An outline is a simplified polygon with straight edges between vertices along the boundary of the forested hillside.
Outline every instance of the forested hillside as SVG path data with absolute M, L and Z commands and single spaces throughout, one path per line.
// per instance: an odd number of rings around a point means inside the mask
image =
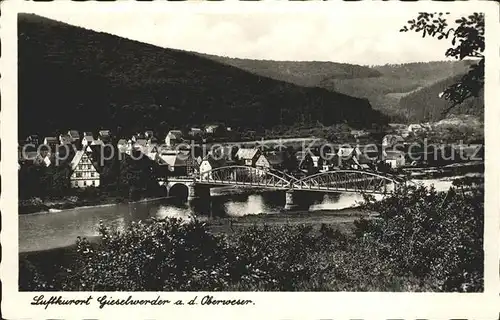
M 113 130 L 130 132 L 147 128 L 162 132 L 173 127 L 219 121 L 235 127 L 267 128 L 279 125 L 293 125 L 320 122 L 326 125 L 345 122 L 354 127 L 366 127 L 387 121 L 382 114 L 372 109 L 368 100 L 353 97 L 319 88 L 308 88 L 256 75 L 188 52 L 161 48 L 103 33 L 91 31 L 32 15 L 19 15 L 19 132 L 21 136 L 31 133 L 46 134 L 69 128 L 91 130 L 102 127 Z
M 471 62 L 463 61 L 449 61 L 423 62 L 400 64 L 390 64 L 370 67 L 350 64 L 327 62 L 276 61 L 264 60 L 240 59 L 203 55 L 213 60 L 243 69 L 255 74 L 304 86 L 324 88 L 333 91 L 368 99 L 373 107 L 391 116 L 394 121 L 416 121 L 439 120 L 447 102 L 440 99 L 425 98 L 421 95 L 427 93 L 432 94 L 445 83 L 450 84 L 454 78 L 467 72 Z M 458 108 L 455 112 L 476 114 L 482 114 L 485 105 L 479 99 L 473 99 L 467 103 L 468 108 Z M 427 103 L 436 103 L 435 106 Z M 436 97 L 442 90 L 435 94 Z
M 380 72 L 365 66 L 342 63 L 318 61 L 284 61 L 262 60 L 242 59 L 200 54 L 201 56 L 257 74 L 275 79 L 289 82 L 304 86 L 316 86 L 330 79 L 372 78 L 381 76 Z
M 440 118 L 443 112 L 451 106 L 450 102 L 443 99 L 439 98 L 439 94 L 445 90 L 446 88 L 459 80 L 460 76 L 454 76 L 415 91 L 401 98 L 400 102 L 401 112 L 405 112 L 406 118 L 411 121 L 426 120 L 431 120 Z M 471 98 L 465 101 L 451 110 L 451 114 L 465 114 L 479 116 L 479 118 L 483 118 L 484 114 L 484 90 L 479 97 Z

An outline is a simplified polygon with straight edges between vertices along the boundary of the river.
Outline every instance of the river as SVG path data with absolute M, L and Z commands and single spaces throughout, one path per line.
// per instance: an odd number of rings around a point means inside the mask
M 50 249 L 74 244 L 77 236 L 90 237 L 97 235 L 97 227 L 100 221 L 123 229 L 132 221 L 142 220 L 152 217 L 173 217 L 188 218 L 192 215 L 210 217 L 234 217 L 246 215 L 263 213 L 270 214 L 277 213 L 283 210 L 285 203 L 285 195 L 283 191 L 236 190 L 232 188 L 212 188 L 210 199 L 197 199 L 187 203 L 177 203 L 171 199 L 167 199 L 129 204 L 122 204 L 97 207 L 77 208 L 56 212 L 19 215 L 19 251 L 24 252 Z M 298 209 L 303 211 L 336 210 L 352 207 L 363 200 L 361 194 L 349 193 L 323 194 L 316 193 L 311 193 L 304 197 L 306 200 L 301 202 Z M 437 190 L 447 190 L 453 181 L 449 178 L 445 179 L 423 180 L 413 180 L 417 183 L 428 185 L 433 184 Z

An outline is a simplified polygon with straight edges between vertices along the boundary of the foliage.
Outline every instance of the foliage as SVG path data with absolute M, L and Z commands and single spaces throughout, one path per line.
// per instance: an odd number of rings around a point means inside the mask
M 157 164 L 148 157 L 139 151 L 133 150 L 131 156 L 123 154 L 119 164 L 119 175 L 116 182 L 118 189 L 120 195 L 133 200 L 137 200 L 144 196 L 161 195 L 161 190 L 156 179 Z
M 123 232 L 101 225 L 99 229 L 102 241 L 97 245 L 92 245 L 85 239 L 77 239 L 77 258 L 74 267 L 68 271 L 61 285 L 63 290 L 108 290 L 119 291 L 198 290 L 205 289 L 214 290 L 221 289 L 227 273 L 227 264 L 224 252 L 225 248 L 222 242 L 215 236 L 208 233 L 205 226 L 197 222 L 183 225 L 180 220 L 173 219 L 164 221 L 154 221 L 150 223 L 133 223 Z
M 395 195 L 378 202 L 368 198 L 366 204 L 366 209 L 380 213 L 380 219 L 369 221 L 363 220 L 357 223 L 357 233 L 359 237 L 367 239 L 378 247 L 377 250 L 383 259 L 390 262 L 398 273 L 407 272 L 418 278 L 432 277 L 441 291 L 482 291 L 483 266 L 484 189 L 477 189 L 472 193 L 459 192 L 452 188 L 447 192 L 438 192 L 433 188 L 426 188 L 421 186 L 398 189 Z
M 478 60 L 477 64 L 472 64 L 469 71 L 458 81 L 443 91 L 442 97 L 451 102 L 453 104 L 443 112 L 445 114 L 455 107 L 471 97 L 478 97 L 482 91 L 484 86 L 484 68 L 485 58 L 483 54 L 485 47 L 485 39 L 484 35 L 485 25 L 483 13 L 474 13 L 468 16 L 457 19 L 455 28 L 450 27 L 445 16 L 450 13 L 435 13 L 421 12 L 416 19 L 408 20 L 408 26 L 402 27 L 401 32 L 413 31 L 418 33 L 422 33 L 423 37 L 427 35 L 441 39 L 451 39 L 451 46 L 444 55 L 460 60 L 473 58 Z
M 483 259 L 482 236 L 484 207 L 483 190 L 476 184 L 474 188 L 451 189 L 447 194 L 420 186 L 404 188 L 379 203 L 367 197 L 365 209 L 380 213 L 377 219 L 362 219 L 356 222 L 353 234 L 345 234 L 325 224 L 318 229 L 305 225 L 256 225 L 240 229 L 230 235 L 216 235 L 210 232 L 209 226 L 196 220 L 190 222 L 174 219 L 135 222 L 122 230 L 100 225 L 100 241 L 92 243 L 85 239 L 78 239 L 76 248 L 69 251 L 74 257 L 72 263 L 49 269 L 53 276 L 44 276 L 28 262 L 23 261 L 21 272 L 22 288 L 29 290 L 49 289 L 54 290 L 132 290 L 145 291 L 171 290 L 320 291 L 481 291 L 483 287 Z M 470 184 L 466 180 L 456 184 Z
M 19 185 L 23 186 L 19 190 L 19 195 L 20 199 L 28 199 L 32 197 L 39 197 L 43 198 L 50 197 L 59 197 L 67 195 L 70 188 L 69 181 L 70 172 L 69 167 L 64 165 L 60 166 L 52 166 L 46 167 L 42 165 L 23 165 L 19 171 L 18 175 L 19 179 Z

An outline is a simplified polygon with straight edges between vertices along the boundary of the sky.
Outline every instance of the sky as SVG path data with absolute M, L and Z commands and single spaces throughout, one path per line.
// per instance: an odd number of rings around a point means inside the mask
M 379 12 L 375 15 L 368 12 L 360 13 L 327 14 L 316 10 L 303 12 L 269 13 L 256 12 L 250 13 L 200 13 L 186 12 L 178 13 L 152 12 L 140 15 L 132 15 L 128 13 L 107 13 L 63 12 L 57 11 L 40 13 L 32 11 L 43 16 L 96 31 L 100 31 L 159 46 L 231 57 L 272 60 L 327 61 L 368 65 L 379 65 L 389 63 L 446 60 L 444 53 L 451 43 L 422 36 L 413 32 L 404 33 L 398 32 L 407 20 L 416 18 L 418 11 L 406 12 Z

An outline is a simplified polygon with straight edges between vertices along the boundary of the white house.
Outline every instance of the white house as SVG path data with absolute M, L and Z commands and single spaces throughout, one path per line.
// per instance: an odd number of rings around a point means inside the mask
M 100 183 L 100 175 L 91 160 L 89 156 L 85 152 L 81 150 L 76 152 L 74 157 L 71 162 L 72 173 L 70 177 L 70 183 L 73 188 L 84 188 L 92 186 L 97 187 Z
M 389 164 L 391 168 L 398 168 L 404 166 L 406 163 L 405 155 L 404 152 L 396 150 L 384 150 L 382 156 L 383 154 L 383 161 L 388 164 Z
M 182 132 L 179 130 L 170 130 L 167 135 L 165 139 L 165 143 L 167 147 L 173 147 L 178 144 L 182 143 L 183 139 L 182 138 Z
M 95 140 L 93 136 L 92 132 L 84 132 L 82 140 L 82 146 L 84 146 L 84 147 L 92 144 L 94 141 Z
M 255 166 L 256 163 L 261 154 L 260 150 L 255 148 L 251 149 L 247 148 L 241 148 L 237 151 L 236 155 L 236 158 L 243 164 L 247 166 Z
M 407 131 L 410 132 L 417 133 L 419 132 L 423 132 L 427 131 L 427 128 L 421 124 L 410 124 L 408 127 Z
M 405 139 L 400 135 L 388 134 L 383 137 L 382 144 L 383 147 L 390 147 L 394 146 L 398 144 L 402 145 L 404 143 Z
M 221 125 L 215 124 L 211 124 L 213 125 L 209 125 L 205 126 L 205 132 L 211 134 L 215 133 L 216 131 L 220 126 Z
M 68 134 L 72 140 L 72 142 L 76 142 L 76 141 L 80 140 L 80 136 L 79 131 L 75 130 L 70 130 L 67 132 L 67 136 Z
M 212 156 L 208 154 L 201 162 L 199 168 L 200 175 L 201 179 L 213 179 L 212 172 L 210 171 L 218 167 L 222 167 L 226 164 L 225 163 L 224 159 L 216 159 Z

